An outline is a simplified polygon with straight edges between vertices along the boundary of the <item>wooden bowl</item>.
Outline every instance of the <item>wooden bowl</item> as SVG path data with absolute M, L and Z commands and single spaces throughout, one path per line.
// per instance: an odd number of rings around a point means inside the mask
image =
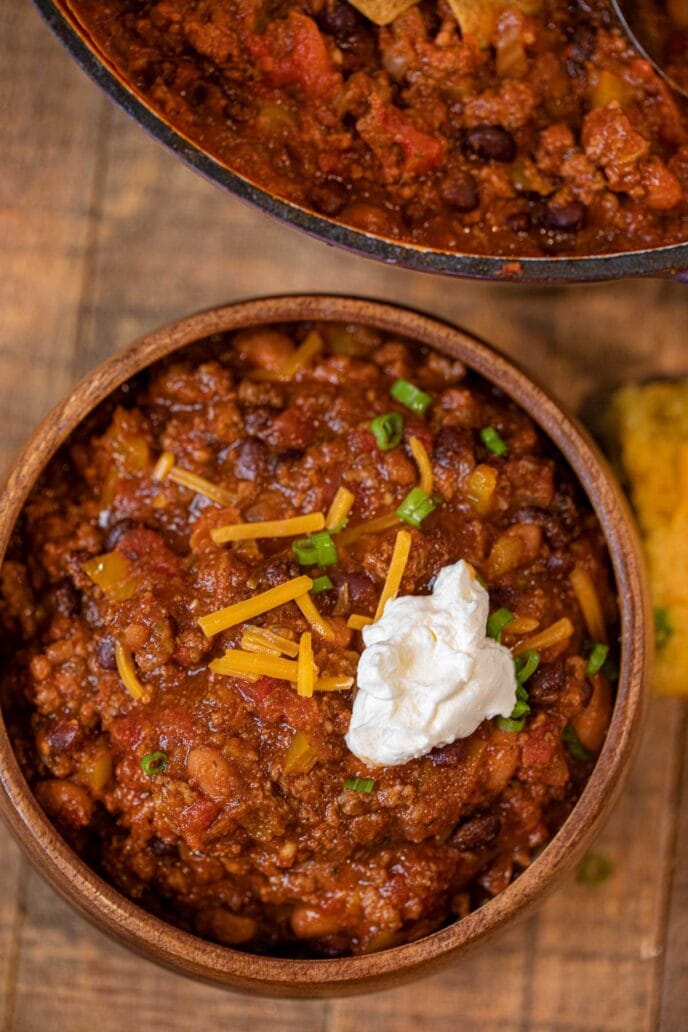
M 472 914 L 414 943 L 364 956 L 309 960 L 257 956 L 204 941 L 148 914 L 107 884 L 72 851 L 42 811 L 21 772 L 4 724 L 0 720 L 0 808 L 23 850 L 49 883 L 94 924 L 134 950 L 179 972 L 240 990 L 283 996 L 343 995 L 387 986 L 433 970 L 484 941 L 544 898 L 559 877 L 579 860 L 616 800 L 640 731 L 645 704 L 651 621 L 641 554 L 631 516 L 613 474 L 585 431 L 541 388 L 503 356 L 460 329 L 399 306 L 345 297 L 309 295 L 266 298 L 198 313 L 151 334 L 93 370 L 37 429 L 11 470 L 0 504 L 0 562 L 22 506 L 46 464 L 86 415 L 124 381 L 162 357 L 210 335 L 266 323 L 315 319 L 362 323 L 421 342 L 457 358 L 515 399 L 553 441 L 580 479 L 606 536 L 618 590 L 622 649 L 618 694 L 606 742 L 586 787 L 572 813 L 541 855 L 504 891 Z

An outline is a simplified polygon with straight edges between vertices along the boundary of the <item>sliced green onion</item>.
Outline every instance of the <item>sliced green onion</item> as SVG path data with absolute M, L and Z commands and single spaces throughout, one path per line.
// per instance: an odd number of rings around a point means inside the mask
M 532 675 L 537 670 L 540 660 L 540 655 L 536 650 L 530 649 L 523 654 L 515 658 L 514 662 L 517 681 L 522 686 Z
M 338 561 L 338 554 L 335 544 L 329 531 L 322 531 L 294 541 L 292 545 L 292 550 L 301 565 L 315 565 L 323 567 L 334 564 Z
M 584 858 L 577 868 L 576 877 L 578 882 L 582 884 L 591 885 L 599 884 L 609 878 L 613 871 L 613 864 L 609 859 L 599 854 L 589 853 Z
M 317 594 L 332 589 L 334 585 L 331 579 L 326 575 L 325 575 L 314 578 L 312 587 L 310 590 L 310 594 Z
M 369 778 L 349 777 L 344 780 L 344 788 L 350 790 L 365 794 L 370 794 L 375 786 L 375 779 Z
M 525 724 L 525 719 L 531 711 L 529 703 L 529 698 L 527 690 L 522 682 L 518 681 L 518 672 L 517 675 L 516 701 L 509 718 L 497 717 L 497 724 L 500 729 L 511 732 L 517 732 L 522 730 Z M 533 668 L 533 672 L 539 661 L 539 656 Z
M 405 379 L 399 378 L 393 385 L 390 391 L 391 396 L 396 400 L 417 414 L 424 414 L 427 409 L 432 402 L 432 397 Z
M 160 751 L 156 751 L 148 754 L 143 757 L 140 762 L 141 768 L 146 775 L 150 777 L 163 773 L 169 768 L 169 760 L 166 754 Z
M 575 758 L 582 761 L 587 761 L 591 759 L 592 755 L 582 744 L 575 729 L 571 724 L 567 724 L 564 728 L 562 734 L 562 740 L 569 753 Z
M 502 632 L 506 625 L 515 619 L 514 613 L 505 608 L 500 608 L 490 615 L 487 621 L 486 630 L 487 635 L 500 643 Z
M 425 491 L 418 487 L 414 487 L 409 493 L 396 511 L 396 515 L 402 520 L 412 526 L 419 528 L 423 520 L 435 510 L 436 504 Z
M 499 456 L 507 455 L 508 448 L 505 442 L 497 430 L 493 426 L 488 426 L 481 430 L 480 436 L 483 443 L 491 452 Z
M 657 608 L 654 613 L 655 643 L 657 650 L 661 650 L 666 646 L 673 635 L 674 631 L 670 618 L 669 610 L 665 608 Z
M 609 646 L 601 643 L 595 643 L 591 650 L 586 668 L 586 675 L 591 676 L 596 675 L 603 667 L 609 651 Z
M 389 412 L 373 419 L 370 423 L 370 428 L 375 438 L 378 448 L 383 451 L 388 451 L 398 446 L 403 438 L 404 422 L 402 415 L 396 412 Z
M 502 730 L 507 732 L 516 733 L 522 731 L 525 725 L 525 716 L 522 716 L 519 720 L 512 717 L 506 718 L 499 716 L 496 721 L 498 727 Z

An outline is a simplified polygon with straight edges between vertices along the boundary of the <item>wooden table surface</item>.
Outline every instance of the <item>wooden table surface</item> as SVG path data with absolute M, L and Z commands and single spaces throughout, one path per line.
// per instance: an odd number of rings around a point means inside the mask
M 336 251 L 283 227 L 200 180 L 126 118 L 77 69 L 25 0 L 2 0 L 0 10 L 0 412 L 2 468 L 37 421 L 94 364 L 144 332 L 194 309 L 253 295 L 304 290 L 357 293 L 410 303 L 463 324 L 519 359 L 571 406 L 580 408 L 599 386 L 608 387 L 624 377 L 687 372 L 688 288 L 656 280 L 546 290 L 465 283 L 396 270 Z M 642 747 L 621 802 L 597 847 L 615 863 L 611 880 L 591 889 L 569 879 L 532 919 L 445 972 L 408 987 L 342 1001 L 260 1001 L 196 984 L 164 971 L 116 946 L 74 914 L 27 865 L 5 831 L 0 831 L 0 1027 L 5 1032 L 118 1032 L 122 1030 L 269 1032 L 400 1032 L 446 1025 L 469 1032 L 680 1032 L 688 1029 L 688 704 L 666 699 L 653 702 Z

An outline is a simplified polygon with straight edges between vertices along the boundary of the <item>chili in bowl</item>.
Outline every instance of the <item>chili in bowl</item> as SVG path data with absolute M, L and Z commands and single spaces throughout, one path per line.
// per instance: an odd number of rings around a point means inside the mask
M 39 431 L 12 474 L 0 511 L 2 540 L 3 714 L 8 733 L 2 739 L 3 808 L 26 848 L 55 886 L 107 930 L 159 960 L 200 976 L 260 992 L 323 993 L 366 988 L 420 970 L 480 939 L 539 898 L 555 875 L 576 860 L 615 796 L 642 715 L 646 597 L 634 532 L 612 477 L 588 439 L 536 385 L 497 354 L 460 331 L 407 310 L 347 298 L 289 297 L 249 302 L 190 317 L 97 369 Z

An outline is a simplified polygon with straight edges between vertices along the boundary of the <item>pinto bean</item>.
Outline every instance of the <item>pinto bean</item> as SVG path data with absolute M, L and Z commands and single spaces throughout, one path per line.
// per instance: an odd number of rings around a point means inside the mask
M 235 914 L 221 907 L 200 911 L 197 920 L 197 926 L 200 933 L 227 945 L 236 945 L 247 942 L 255 936 L 257 929 L 257 923 L 253 918 Z
M 74 828 L 84 827 L 89 823 L 92 815 L 93 807 L 92 801 L 84 788 L 68 780 L 62 779 L 54 779 L 40 782 L 36 787 L 36 795 L 40 804 L 48 814 L 62 823 Z
M 292 929 L 297 937 L 303 939 L 321 938 L 336 934 L 340 929 L 340 923 L 335 917 L 314 906 L 303 905 L 295 908 L 291 916 L 291 923 Z
M 235 342 L 235 346 L 245 361 L 252 365 L 272 371 L 278 370 L 294 352 L 294 345 L 290 337 L 278 331 L 266 328 L 246 331 L 238 336 Z
M 187 770 L 190 779 L 203 793 L 216 802 L 224 802 L 231 794 L 236 785 L 237 780 L 233 768 L 217 749 L 207 746 L 197 746 L 190 751 L 187 758 Z
M 610 686 L 607 679 L 597 674 L 593 679 L 593 691 L 591 699 L 585 709 L 570 721 L 573 726 L 583 746 L 593 752 L 598 752 L 603 745 L 611 715 L 612 703 Z

